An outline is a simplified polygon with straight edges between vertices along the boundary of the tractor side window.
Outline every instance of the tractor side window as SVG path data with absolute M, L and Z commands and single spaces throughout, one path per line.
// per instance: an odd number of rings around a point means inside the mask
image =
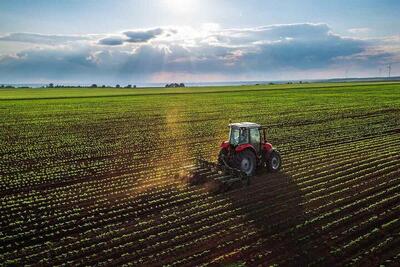
M 240 133 L 239 144 L 248 143 L 248 138 L 247 129 L 245 128 L 240 128 Z
M 250 134 L 251 142 L 254 143 L 260 143 L 261 141 L 260 137 L 260 133 L 259 129 L 255 128 L 251 129 L 250 130 Z
M 233 145 L 237 145 L 239 143 L 239 139 L 240 135 L 239 129 L 235 128 L 232 128 L 231 130 L 230 139 L 230 143 Z
M 254 128 L 250 129 L 250 137 L 251 143 L 258 152 L 260 149 L 261 141 L 260 130 L 257 128 Z

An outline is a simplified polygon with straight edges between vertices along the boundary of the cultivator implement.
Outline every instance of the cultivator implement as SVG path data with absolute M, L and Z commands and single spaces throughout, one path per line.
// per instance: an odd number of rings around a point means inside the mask
M 227 163 L 220 164 L 208 161 L 202 158 L 196 158 L 196 164 L 189 174 L 188 181 L 189 185 L 197 185 L 207 183 L 213 183 L 215 191 L 224 191 L 230 188 L 233 184 L 240 183 L 248 185 L 250 184 L 250 177 L 248 176 L 242 171 L 238 169 L 231 167 Z

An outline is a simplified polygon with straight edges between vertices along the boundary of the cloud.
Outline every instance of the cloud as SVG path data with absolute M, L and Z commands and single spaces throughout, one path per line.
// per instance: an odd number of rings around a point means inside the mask
M 289 67 L 301 69 L 309 69 L 327 67 L 337 59 L 335 58 L 357 54 L 363 52 L 367 45 L 364 41 L 341 37 L 327 31 L 320 34 L 308 33 L 307 38 L 302 35 L 296 37 L 297 33 L 289 35 L 281 40 L 276 42 L 271 42 L 261 43 L 254 51 L 248 51 L 242 55 L 240 59 L 256 69 L 284 68 Z M 300 27 L 303 32 L 304 28 Z
M 99 40 L 97 44 L 104 45 L 108 45 L 112 46 L 121 45 L 125 43 L 145 43 L 160 36 L 164 34 L 168 37 L 177 32 L 173 29 L 155 28 L 154 29 L 142 30 L 132 30 L 126 31 L 119 35 L 115 36 L 110 36 Z
M 369 28 L 352 28 L 348 30 L 349 33 L 356 34 L 365 34 L 369 33 L 371 29 Z
M 300 23 L 298 24 L 282 24 L 265 26 L 252 28 L 236 29 L 228 29 L 215 32 L 213 36 L 218 42 L 227 44 L 228 45 L 246 45 L 254 43 L 270 43 L 280 41 L 296 39 L 297 41 L 302 40 L 309 40 L 307 41 L 325 39 L 332 35 L 330 28 L 325 24 L 317 23 L 319 24 L 307 23 Z
M 188 27 L 162 27 L 145 30 L 128 30 L 121 33 L 89 37 L 88 41 L 79 46 L 73 45 L 35 48 L 0 57 L 0 75 L 18 82 L 39 78 L 43 80 L 66 80 L 78 82 L 99 82 L 145 81 L 169 77 L 190 77 L 202 79 L 206 77 L 223 77 L 227 80 L 248 77 L 255 79 L 291 79 L 297 75 L 311 78 L 323 75 L 328 76 L 337 75 L 346 66 L 355 64 L 362 74 L 372 73 L 377 64 L 384 64 L 399 56 L 400 52 L 398 38 L 389 38 L 368 40 L 341 36 L 337 34 L 326 24 L 300 23 L 302 24 L 270 25 L 260 27 L 233 29 L 223 29 L 217 26 L 195 29 Z M 59 42 L 68 42 L 68 38 Z M 41 39 L 42 43 L 50 43 Z
M 78 77 L 81 75 L 96 75 L 97 69 L 96 63 L 91 60 L 88 49 L 54 49 L 36 50 L 28 50 L 11 56 L 7 56 L 0 58 L 0 73 L 4 74 L 10 79 L 17 81 L 32 80 L 43 80 L 52 79 L 57 80 L 68 79 L 71 77 Z
M 102 45 L 106 45 L 113 46 L 122 45 L 124 43 L 124 39 L 118 36 L 113 36 L 115 37 L 107 37 L 99 40 L 98 43 Z
M 76 41 L 88 40 L 91 39 L 87 36 L 73 35 L 50 35 L 34 33 L 11 33 L 0 37 L 0 41 L 20 42 L 24 43 L 41 44 L 46 44 L 50 45 L 63 44 Z
M 164 30 L 160 28 L 155 28 L 157 29 L 145 30 L 139 30 L 127 31 L 123 33 L 127 38 L 125 42 L 136 43 L 146 42 L 160 35 L 164 32 Z

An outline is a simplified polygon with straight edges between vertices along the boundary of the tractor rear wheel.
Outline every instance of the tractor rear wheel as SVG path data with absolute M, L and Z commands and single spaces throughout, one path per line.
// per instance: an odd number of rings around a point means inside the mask
M 267 161 L 266 162 L 267 167 L 270 172 L 277 172 L 280 170 L 281 166 L 281 157 L 278 151 L 274 150 L 275 151 L 272 151 Z
M 248 176 L 253 176 L 255 173 L 257 165 L 256 158 L 255 154 L 252 151 L 248 150 L 244 150 L 237 155 L 236 162 L 237 168 L 238 168 L 242 171 Z

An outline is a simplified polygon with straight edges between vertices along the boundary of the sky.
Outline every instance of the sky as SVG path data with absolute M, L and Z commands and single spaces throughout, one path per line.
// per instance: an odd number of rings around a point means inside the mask
M 400 75 L 400 0 L 332 0 L 328 1 L 314 0 L 246 0 L 61 0 L 0 0 L 0 83 L 66 83 L 131 84 L 149 82 L 199 82 L 310 79 L 387 76 L 391 64 L 391 76 Z

